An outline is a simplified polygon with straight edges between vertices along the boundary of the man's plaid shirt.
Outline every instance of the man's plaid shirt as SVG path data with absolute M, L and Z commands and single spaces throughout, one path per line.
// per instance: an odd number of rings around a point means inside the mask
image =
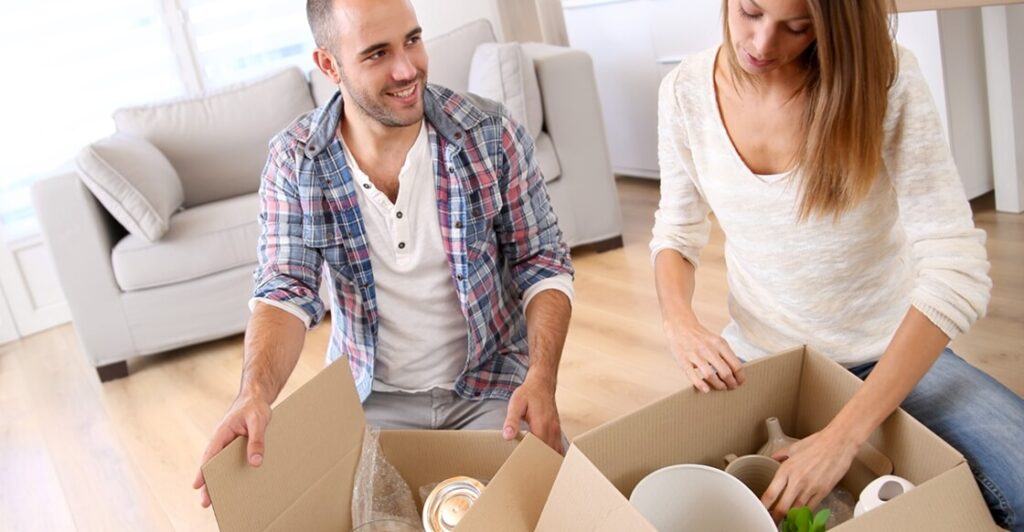
M 562 274 L 573 274 L 569 251 L 563 240 L 534 156 L 534 144 L 525 128 L 510 120 L 500 104 L 428 84 L 424 97 L 436 184 L 437 204 L 443 242 L 453 282 L 467 323 L 469 343 L 465 369 L 455 383 L 456 392 L 466 399 L 507 399 L 524 378 L 529 364 L 522 295 L 536 282 Z M 327 356 L 328 363 L 348 357 L 361 400 L 371 392 L 378 327 L 378 308 L 365 231 L 352 175 L 336 133 L 344 104 L 338 92 L 328 104 L 304 115 L 272 139 L 260 186 L 261 220 L 254 298 L 298 314 L 310 328 L 323 320 L 326 308 L 318 295 L 324 263 L 331 294 L 333 329 Z

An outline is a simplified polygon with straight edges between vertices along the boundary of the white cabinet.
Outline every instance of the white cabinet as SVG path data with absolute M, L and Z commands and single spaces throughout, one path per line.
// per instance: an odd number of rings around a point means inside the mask
M 934 98 L 938 112 L 946 129 L 947 137 L 968 198 L 974 198 L 993 190 L 992 146 L 990 142 L 985 58 L 981 13 L 978 8 L 937 11 L 928 11 L 899 14 L 897 21 L 897 41 L 915 54 Z
M 592 55 L 607 128 L 613 168 L 618 174 L 657 178 L 657 92 L 660 81 L 682 57 L 721 44 L 721 2 L 714 0 L 564 0 L 563 5 L 570 46 L 585 50 Z M 974 197 L 992 190 L 992 171 L 980 12 L 976 9 L 899 14 L 897 40 L 915 53 L 931 88 L 968 196 Z
M 8 307 L 2 286 L 0 284 L 0 345 L 19 338 L 19 334 L 15 324 L 13 316 Z
M 3 227 L 0 225 L 0 343 L 33 334 L 48 328 L 70 321 L 70 312 L 64 299 L 51 257 L 41 237 L 32 237 L 13 242 L 5 241 L 3 237 Z
M 661 74 L 649 25 L 651 4 L 644 1 L 571 2 L 563 1 L 567 33 L 571 47 L 588 51 L 593 60 L 596 80 L 601 100 L 613 170 L 618 174 L 657 177 L 657 89 Z

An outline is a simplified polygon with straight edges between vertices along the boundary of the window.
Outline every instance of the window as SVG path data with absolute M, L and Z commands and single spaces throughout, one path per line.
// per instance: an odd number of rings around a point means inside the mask
M 0 111 L 6 127 L 0 131 L 0 245 L 37 237 L 39 232 L 31 207 L 29 188 L 33 181 L 71 164 L 80 148 L 115 131 L 111 116 L 117 108 L 185 96 L 191 96 L 297 64 L 305 70 L 312 67 L 313 40 L 306 23 L 304 2 L 293 0 L 95 0 L 88 2 L 36 0 L 6 4 L 0 23 L 0 45 L 5 82 Z
M 311 55 L 315 45 L 306 20 L 304 3 L 293 0 L 183 0 L 188 29 L 202 73 L 205 88 L 213 88 L 257 77 L 266 73 L 295 65 L 307 70 L 313 67 Z
M 6 3 L 0 27 L 0 47 L 3 51 L 4 95 L 0 100 L 0 116 L 4 116 L 4 126 L 0 131 L 0 158 L 3 170 L 0 174 L 0 237 L 10 243 L 39 233 L 30 205 L 29 188 L 33 181 L 69 163 L 83 146 L 114 131 L 111 114 L 118 107 L 182 95 L 184 90 L 176 61 L 160 16 L 160 5 L 155 1 L 123 0 L 95 0 L 88 2 L 70 2 L 54 0 Z

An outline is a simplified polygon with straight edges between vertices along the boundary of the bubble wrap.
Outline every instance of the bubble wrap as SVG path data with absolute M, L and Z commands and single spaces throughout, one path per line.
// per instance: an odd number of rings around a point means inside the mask
M 379 442 L 379 428 L 367 426 L 364 435 L 362 450 L 356 473 L 352 497 L 352 516 L 353 532 L 422 532 L 422 522 L 417 510 L 410 488 L 395 468 L 386 460 Z

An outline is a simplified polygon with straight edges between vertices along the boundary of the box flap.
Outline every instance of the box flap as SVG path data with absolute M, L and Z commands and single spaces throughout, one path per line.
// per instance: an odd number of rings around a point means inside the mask
M 865 532 L 883 530 L 967 530 L 974 531 L 1001 530 L 994 522 L 967 464 L 963 463 L 881 506 L 835 528 L 834 532 Z
M 562 456 L 532 434 L 527 434 L 523 440 L 490 482 L 480 498 L 456 529 L 461 532 L 531 532 L 535 529 L 545 503 L 562 463 Z
M 202 467 L 219 527 L 222 531 L 287 530 L 346 530 L 351 527 L 350 500 L 355 470 L 360 455 L 365 419 L 347 359 L 341 359 L 327 367 L 273 409 L 272 418 L 265 435 L 265 457 L 259 468 L 248 466 L 245 448 L 247 441 L 245 437 L 238 438 Z M 321 503 L 324 499 L 337 500 L 339 504 Z
M 703 394 L 690 387 L 577 437 L 573 444 L 625 495 L 630 494 L 637 483 L 649 473 L 666 466 L 684 463 L 693 463 L 722 468 L 725 454 L 734 453 L 740 455 L 756 452 L 767 438 L 763 420 L 774 416 L 779 418 L 785 428 L 793 425 L 804 349 L 799 348 L 757 360 L 745 366 L 746 384 L 733 391 Z
M 536 532 L 563 532 L 569 530 L 583 532 L 619 532 L 623 531 L 640 532 L 657 532 L 654 528 L 579 450 L 576 446 L 572 445 L 555 480 L 536 528 Z

